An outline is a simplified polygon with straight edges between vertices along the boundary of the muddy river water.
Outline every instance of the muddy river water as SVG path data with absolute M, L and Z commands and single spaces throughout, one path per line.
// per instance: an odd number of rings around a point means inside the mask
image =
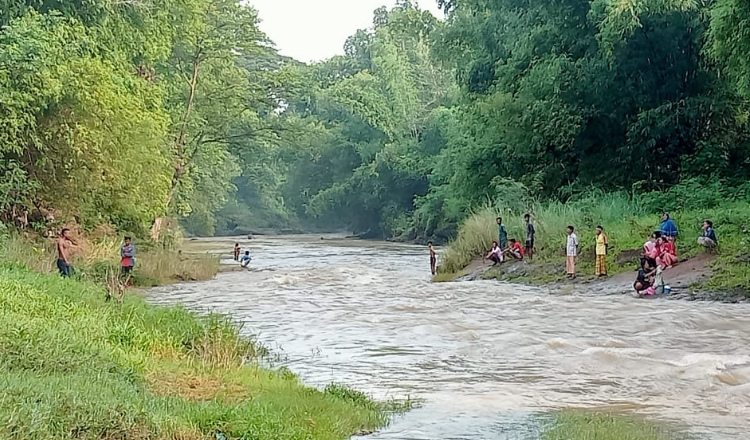
M 429 259 L 423 247 L 385 243 L 372 243 L 316 236 L 288 237 L 259 237 L 241 244 L 253 254 L 253 271 L 222 273 L 213 281 L 180 285 L 152 291 L 151 301 L 166 304 L 181 303 L 193 310 L 229 313 L 269 346 L 285 356 L 285 364 L 313 387 L 339 381 L 381 398 L 417 397 L 423 401 L 421 407 L 395 420 L 390 427 L 370 439 L 528 439 L 535 430 L 534 414 L 560 408 L 590 408 L 638 413 L 662 421 L 702 439 L 740 439 L 750 432 L 750 306 L 635 299 L 619 295 L 549 294 L 548 290 L 493 282 L 429 283 Z M 233 239 L 192 241 L 190 250 L 228 255 L 234 243 Z

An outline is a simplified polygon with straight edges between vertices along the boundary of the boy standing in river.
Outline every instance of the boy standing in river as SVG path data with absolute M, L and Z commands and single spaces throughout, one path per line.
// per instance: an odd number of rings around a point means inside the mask
M 433 243 L 434 242 L 430 241 L 429 240 L 428 245 L 430 256 L 430 262 L 431 272 L 433 276 L 436 275 L 436 252 L 434 248 Z
M 576 279 L 576 261 L 579 243 L 576 235 L 573 226 L 568 226 L 566 230 L 567 236 L 568 234 L 566 249 L 566 267 L 568 278 L 572 279 Z

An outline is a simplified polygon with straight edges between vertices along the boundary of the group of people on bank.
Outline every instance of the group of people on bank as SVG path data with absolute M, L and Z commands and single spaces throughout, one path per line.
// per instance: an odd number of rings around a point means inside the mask
M 679 235 L 679 229 L 668 213 L 663 213 L 661 227 L 651 235 L 648 241 L 644 244 L 637 277 L 633 286 L 639 296 L 651 296 L 669 292 L 664 280 L 664 272 L 670 269 L 679 263 L 676 246 L 676 242 Z M 715 249 L 719 245 L 712 220 L 704 220 L 702 227 L 702 231 L 697 243 L 709 250 Z
M 74 271 L 71 260 L 72 250 L 72 246 L 79 246 L 72 237 L 71 232 L 69 228 L 63 228 L 57 241 L 57 254 L 58 256 L 56 264 L 60 275 L 64 277 L 69 277 L 73 275 Z M 121 275 L 124 280 L 125 285 L 130 284 L 133 270 L 135 266 L 136 258 L 136 250 L 134 245 L 130 236 L 125 236 L 122 244 L 120 248 L 120 261 Z
M 668 213 L 664 213 L 659 227 L 645 243 L 641 255 L 639 269 L 634 288 L 640 297 L 658 294 L 665 290 L 663 272 L 670 269 L 679 262 L 676 244 L 679 233 L 677 225 Z M 492 247 L 485 257 L 495 265 L 500 264 L 509 259 L 514 260 L 530 259 L 533 257 L 536 231 L 529 214 L 525 214 L 524 219 L 526 234 L 525 246 L 514 238 L 508 239 L 508 233 L 501 217 L 496 218 L 498 229 L 498 240 L 492 242 Z M 603 226 L 599 225 L 596 229 L 595 242 L 595 254 L 596 258 L 595 275 L 600 278 L 608 277 L 607 256 L 610 244 L 608 237 Z M 567 240 L 565 248 L 566 258 L 566 271 L 568 279 L 575 279 L 577 275 L 576 265 L 580 249 L 580 244 L 575 227 L 571 225 L 566 228 Z M 718 240 L 711 220 L 704 221 L 701 235 L 698 239 L 699 244 L 709 250 L 718 247 Z M 436 254 L 430 242 L 431 263 L 432 273 L 436 274 Z

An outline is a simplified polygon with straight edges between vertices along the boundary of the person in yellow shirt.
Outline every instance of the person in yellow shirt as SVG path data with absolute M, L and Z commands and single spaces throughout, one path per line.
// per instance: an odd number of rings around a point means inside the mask
M 596 244 L 596 275 L 599 277 L 607 277 L 607 272 L 606 258 L 608 247 L 608 238 L 602 226 L 597 226 L 596 231 L 597 231 Z

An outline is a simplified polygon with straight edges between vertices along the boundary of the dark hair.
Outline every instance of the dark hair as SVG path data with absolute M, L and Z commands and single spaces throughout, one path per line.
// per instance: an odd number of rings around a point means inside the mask
M 568 227 L 567 225 L 567 229 L 571 229 L 569 230 L 573 231 L 576 229 L 574 227 L 569 225 Z
M 528 213 L 524 215 L 524 218 L 530 218 L 530 214 Z
M 502 223 L 502 217 L 498 217 L 497 216 L 496 221 L 501 221 Z
M 429 245 L 433 245 L 433 242 L 432 241 L 428 241 L 427 245 L 428 244 Z
M 600 225 L 595 228 L 600 229 L 603 231 L 604 230 L 603 226 Z
M 63 228 L 61 231 L 61 235 L 64 235 L 65 233 L 70 231 L 70 229 L 68 228 Z
M 124 239 L 125 240 L 131 240 L 133 239 L 129 236 L 125 236 Z
M 235 246 L 239 246 L 239 243 L 235 243 Z
M 499 245 L 499 244 L 497 241 L 493 241 L 492 244 L 495 245 Z
M 704 222 L 711 228 L 713 228 L 713 222 L 710 220 L 705 220 Z
M 668 220 L 670 218 L 671 218 L 669 213 L 665 212 L 664 211 L 663 216 L 666 216 Z
M 247 251 L 246 250 L 245 255 L 249 255 L 249 253 L 251 252 Z
M 509 240 L 511 243 L 517 243 L 517 240 L 514 238 L 513 238 Z

